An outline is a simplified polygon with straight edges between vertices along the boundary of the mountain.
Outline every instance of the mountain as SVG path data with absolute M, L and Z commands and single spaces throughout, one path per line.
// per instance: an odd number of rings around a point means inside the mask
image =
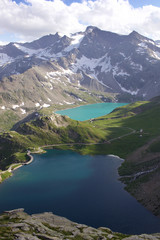
M 54 35 L 51 34 L 29 43 L 11 43 L 5 46 L 0 46 L 0 107 L 2 110 L 13 109 L 21 114 L 26 114 L 31 110 L 37 108 L 48 107 L 53 104 L 58 104 L 60 105 L 78 103 L 87 103 L 88 96 L 92 102 L 95 98 L 95 91 L 97 94 L 97 101 L 124 101 L 147 100 L 160 94 L 160 49 L 158 42 L 147 38 L 134 31 L 128 35 L 122 35 L 98 29 L 97 27 L 89 26 L 84 32 L 80 32 L 66 36 L 61 36 L 58 32 Z

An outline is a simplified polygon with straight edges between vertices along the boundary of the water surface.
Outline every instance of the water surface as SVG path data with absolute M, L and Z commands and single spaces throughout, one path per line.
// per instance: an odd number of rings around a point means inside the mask
M 55 113 L 58 113 L 62 115 L 66 115 L 70 117 L 72 119 L 81 121 L 90 120 L 88 119 L 99 117 L 108 114 L 114 110 L 114 109 L 128 104 L 126 103 L 98 103 L 96 104 L 84 105 L 79 107 L 63 110 L 58 111 Z
M 48 150 L 46 154 L 34 156 L 35 160 L 30 164 L 16 170 L 12 178 L 9 178 L 0 185 L 0 212 L 7 210 L 23 207 L 29 213 L 40 213 L 46 211 L 50 211 L 58 215 L 66 217 L 76 222 L 82 223 L 96 227 L 105 226 L 110 228 L 114 231 L 135 234 L 144 233 L 160 232 L 160 220 L 151 214 L 123 189 L 124 185 L 118 180 L 118 176 L 117 169 L 122 162 L 120 159 L 112 156 L 91 156 L 87 155 L 83 156 L 73 151 L 53 150 Z

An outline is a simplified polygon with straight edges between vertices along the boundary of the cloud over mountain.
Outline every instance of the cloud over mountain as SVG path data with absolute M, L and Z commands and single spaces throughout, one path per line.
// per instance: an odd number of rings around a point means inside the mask
M 153 39 L 160 39 L 160 30 L 159 26 L 160 18 L 160 8 L 149 5 L 142 8 L 134 8 L 129 4 L 128 0 L 103 0 L 87 1 L 85 0 L 80 3 L 73 3 L 69 6 L 60 0 L 49 1 L 43 0 L 26 0 L 26 4 L 22 3 L 18 4 L 10 0 L 1 0 L 0 3 L 0 41 L 2 36 L 7 32 L 11 32 L 12 34 L 17 36 L 17 39 L 24 41 L 28 40 L 29 41 L 37 37 L 37 38 L 46 34 L 58 32 L 62 32 L 63 34 L 67 34 L 83 30 L 85 29 L 87 25 L 93 25 L 102 29 L 122 34 L 127 34 L 133 30 L 135 30 L 144 35 Z

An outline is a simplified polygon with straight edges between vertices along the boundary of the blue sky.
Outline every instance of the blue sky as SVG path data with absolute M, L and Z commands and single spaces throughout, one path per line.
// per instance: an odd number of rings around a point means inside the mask
M 160 7 L 160 0 L 129 0 L 130 3 L 133 7 L 137 8 L 138 7 L 142 7 L 147 5 L 151 5 L 155 6 Z M 69 0 L 63 0 L 64 3 L 68 5 L 69 5 L 74 2 L 81 2 L 81 0 L 75 0 L 77 1 L 73 0 L 75 1 Z M 23 2 L 24 4 L 25 0 L 11 0 L 14 1 L 17 3 Z M 50 1 L 52 0 L 47 0 Z
M 160 7 L 160 1 L 158 0 L 129 0 L 130 4 L 135 7 L 140 7 L 148 5 L 152 5 L 155 6 Z
M 48 34 L 54 34 L 57 32 L 68 35 L 80 31 L 84 31 L 88 25 L 96 26 L 101 29 L 121 34 L 128 34 L 134 30 L 145 36 L 155 40 L 160 40 L 160 0 L 87 0 L 75 0 L 77 1 L 68 0 L 0 0 L 0 45 L 10 42 L 18 41 L 22 42 L 30 41 Z

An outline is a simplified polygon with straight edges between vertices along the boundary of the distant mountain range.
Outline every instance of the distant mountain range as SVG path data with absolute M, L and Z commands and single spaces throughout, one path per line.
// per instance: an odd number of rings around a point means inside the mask
M 87 97 L 96 98 L 94 93 L 98 93 L 97 97 L 103 101 L 107 101 L 107 94 L 112 97 L 112 101 L 125 101 L 146 100 L 156 96 L 160 95 L 160 42 L 149 39 L 134 31 L 128 35 L 119 35 L 115 33 L 100 30 L 96 27 L 88 26 L 84 32 L 80 32 L 66 36 L 62 36 L 57 33 L 54 35 L 48 35 L 29 43 L 10 43 L 4 46 L 0 46 L 0 107 L 3 111 L 8 108 L 17 109 L 21 109 L 21 113 L 25 114 L 28 109 L 35 108 L 47 107 L 53 104 L 71 104 L 75 102 L 81 101 L 85 102 Z

